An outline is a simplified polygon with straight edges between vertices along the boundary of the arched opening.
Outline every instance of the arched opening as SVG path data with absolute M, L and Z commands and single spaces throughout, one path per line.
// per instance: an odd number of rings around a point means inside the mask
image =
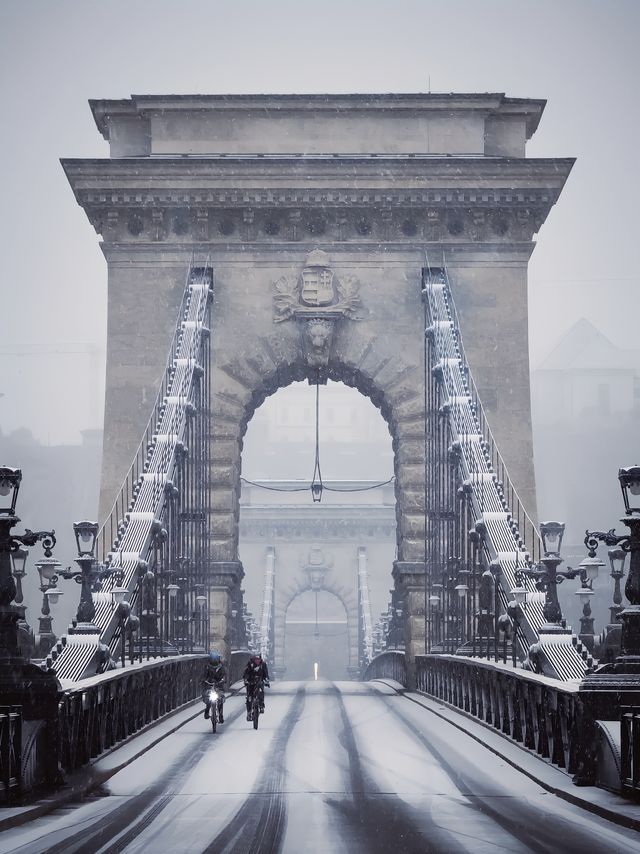
M 394 451 L 388 425 L 374 404 L 356 389 L 331 380 L 319 389 L 319 450 L 324 490 L 320 504 L 313 501 L 310 489 L 314 468 L 316 421 L 316 387 L 299 381 L 275 392 L 255 411 L 243 439 L 239 531 L 239 556 L 244 569 L 244 600 L 255 621 L 261 623 L 265 608 L 265 573 L 269 564 L 274 568 L 271 630 L 274 637 L 269 664 L 288 679 L 313 679 L 313 665 L 317 660 L 321 677 L 344 679 L 357 672 L 359 627 L 358 593 L 363 567 L 366 571 L 372 622 L 387 608 L 396 543 Z
M 307 590 L 297 596 L 291 603 L 285 614 L 284 663 L 287 679 L 300 680 L 323 678 L 334 680 L 344 680 L 350 678 L 349 669 L 350 659 L 348 618 L 345 606 L 335 594 L 324 590 Z

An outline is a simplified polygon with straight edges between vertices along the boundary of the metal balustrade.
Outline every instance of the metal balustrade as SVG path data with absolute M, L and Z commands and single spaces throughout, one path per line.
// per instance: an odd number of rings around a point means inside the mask
M 583 707 L 579 697 L 579 681 L 562 683 L 555 679 L 505 666 L 499 663 L 444 654 L 415 656 L 417 690 L 446 703 L 473 717 L 569 773 L 574 775 L 580 767 L 584 733 L 582 723 Z M 374 658 L 364 673 L 364 680 L 388 678 L 407 686 L 405 657 L 403 652 L 388 651 Z M 636 722 L 640 733 L 640 717 Z
M 373 657 L 365 669 L 363 676 L 363 681 L 386 678 L 396 681 L 406 687 L 407 683 L 406 657 L 403 651 L 388 650 Z
M 477 719 L 571 774 L 577 773 L 580 761 L 582 709 L 578 694 L 579 682 L 562 683 L 551 678 L 523 671 L 518 671 L 498 663 L 446 655 L 421 655 L 416 657 L 417 687 L 419 691 L 443 701 Z
M 78 684 L 68 684 L 61 693 L 58 704 L 59 762 L 64 772 L 72 772 L 126 740 L 131 736 L 175 711 L 190 704 L 200 696 L 204 657 L 186 655 L 143 664 L 89 678 Z
M 640 798 L 640 707 L 628 707 L 622 706 L 621 711 L 621 756 L 622 760 L 621 779 L 623 793 L 638 799 Z
M 18 797 L 21 792 L 22 733 L 22 711 L 20 706 L 0 706 L 0 803 L 6 803 Z
M 435 594 L 442 598 L 440 612 L 427 608 L 427 651 L 454 652 L 474 638 L 479 573 L 491 567 L 497 587 L 497 603 L 504 612 L 512 588 L 517 586 L 515 572 L 541 557 L 541 538 L 517 493 L 492 434 L 463 349 L 458 318 L 445 270 L 428 268 L 423 271 L 423 294 L 425 314 L 425 422 L 426 560 L 429 569 L 424 600 Z M 526 658 L 529 646 L 537 642 L 547 670 L 560 679 L 581 678 L 591 660 L 574 634 L 538 634 L 545 621 L 543 610 L 545 595 L 536 589 L 534 580 L 524 579 L 528 600 L 513 638 L 520 658 Z M 462 570 L 470 581 L 470 606 L 457 602 L 452 582 L 460 583 Z
M 94 673 L 110 656 L 117 657 L 123 626 L 113 605 L 111 591 L 117 585 L 128 589 L 128 600 L 141 619 L 137 657 L 178 651 L 186 653 L 206 646 L 208 608 L 201 608 L 202 594 L 208 598 L 209 585 L 207 575 L 209 549 L 205 513 L 209 467 L 209 333 L 213 275 L 208 263 L 200 267 L 190 267 L 167 364 L 145 433 L 116 500 L 98 535 L 97 557 L 117 572 L 103 581 L 93 595 L 97 635 L 70 632 L 50 667 L 60 680 L 79 679 Z M 172 615 L 169 585 L 179 580 L 180 593 Z

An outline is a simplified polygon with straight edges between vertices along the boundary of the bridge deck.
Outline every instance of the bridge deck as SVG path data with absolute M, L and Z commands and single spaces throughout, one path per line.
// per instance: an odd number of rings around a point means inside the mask
M 319 683 L 280 683 L 267 692 L 267 710 L 256 733 L 245 719 L 243 697 L 230 698 L 225 707 L 226 720 L 216 735 L 199 715 L 116 775 L 89 800 L 56 811 L 25 826 L 0 833 L 1 852 L 154 852 L 340 852 L 512 852 L 637 851 L 638 835 L 573 806 L 551 794 L 457 728 L 382 683 Z

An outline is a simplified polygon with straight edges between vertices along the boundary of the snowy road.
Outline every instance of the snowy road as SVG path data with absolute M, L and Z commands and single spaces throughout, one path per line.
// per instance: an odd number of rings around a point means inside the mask
M 225 722 L 215 736 L 201 716 L 188 723 L 115 776 L 95 796 L 0 835 L 0 852 L 67 854 L 192 852 L 209 854 L 263 852 L 331 852 L 403 854 L 407 852 L 582 852 L 640 851 L 640 835 L 618 827 L 555 797 L 460 731 L 382 683 L 278 683 L 267 694 L 267 710 L 256 733 L 245 719 L 243 698 L 230 698 L 225 707 Z

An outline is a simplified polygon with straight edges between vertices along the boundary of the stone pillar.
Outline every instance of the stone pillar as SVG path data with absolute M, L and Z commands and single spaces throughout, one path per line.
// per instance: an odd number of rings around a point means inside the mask
M 240 561 L 211 561 L 208 574 L 210 595 L 209 616 L 209 649 L 217 649 L 227 663 L 230 659 L 231 645 L 231 612 L 238 594 L 238 589 L 244 575 L 244 570 Z
M 265 582 L 263 594 L 263 611 L 261 615 L 261 629 L 271 633 L 270 644 L 267 646 L 262 638 L 262 654 L 269 664 L 274 663 L 275 639 L 275 627 L 274 614 L 275 598 L 274 594 L 275 582 L 275 550 L 274 546 L 268 546 L 266 550 L 265 571 Z M 268 596 L 270 600 L 270 611 L 267 616 L 267 622 L 265 626 L 264 619 L 265 616 L 264 607 Z
M 425 652 L 425 566 L 424 562 L 395 561 L 393 568 L 393 575 L 396 595 L 403 604 L 403 612 L 405 647 L 407 671 L 407 688 L 416 688 L 416 679 L 415 656 Z

